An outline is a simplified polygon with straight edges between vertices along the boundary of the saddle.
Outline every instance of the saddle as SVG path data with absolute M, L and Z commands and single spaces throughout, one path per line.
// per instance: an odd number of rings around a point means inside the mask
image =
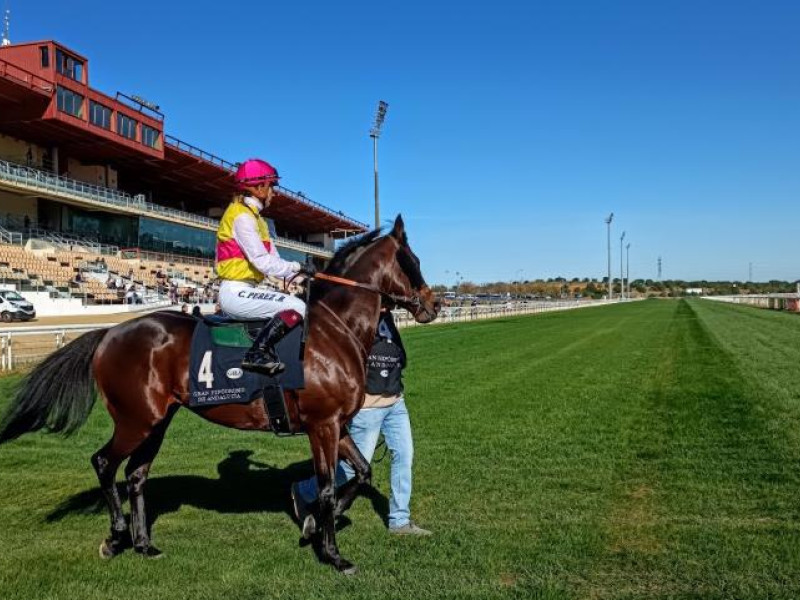
M 272 377 L 243 370 L 240 365 L 245 354 L 260 331 L 270 321 L 241 321 L 225 316 L 215 315 L 199 319 L 194 332 L 190 349 L 190 369 L 189 406 L 194 408 L 230 404 L 245 404 L 262 397 L 269 418 L 272 431 L 278 435 L 289 435 L 301 432 L 291 423 L 286 405 L 286 394 L 304 387 L 303 360 L 303 327 L 296 327 L 275 345 L 275 351 L 287 368 L 284 372 Z

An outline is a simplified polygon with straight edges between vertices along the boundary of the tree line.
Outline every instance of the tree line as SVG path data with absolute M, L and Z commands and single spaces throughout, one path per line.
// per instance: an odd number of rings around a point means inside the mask
M 449 286 L 438 284 L 432 286 L 432 290 L 437 293 L 453 292 L 460 295 L 498 294 L 520 297 L 586 297 L 598 299 L 606 296 L 608 292 L 608 278 L 593 279 L 588 277 L 567 279 L 563 277 L 545 279 L 518 281 L 505 281 L 478 283 L 463 281 L 456 285 Z M 763 294 L 778 293 L 793 293 L 798 291 L 798 281 L 772 280 L 765 282 L 692 280 L 668 280 L 636 279 L 630 281 L 629 288 L 632 297 L 679 297 L 693 294 L 714 295 Z M 618 296 L 621 290 L 619 278 L 613 278 L 612 282 L 614 297 Z

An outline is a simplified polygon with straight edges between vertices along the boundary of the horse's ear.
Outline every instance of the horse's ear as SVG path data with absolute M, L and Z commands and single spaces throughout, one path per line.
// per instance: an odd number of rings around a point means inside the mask
M 398 214 L 394 223 L 394 225 L 390 235 L 394 237 L 399 240 L 402 240 L 405 234 L 404 223 L 401 214 Z

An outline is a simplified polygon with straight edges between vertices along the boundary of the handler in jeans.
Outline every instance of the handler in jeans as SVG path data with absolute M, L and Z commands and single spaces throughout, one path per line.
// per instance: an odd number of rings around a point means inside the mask
M 431 535 L 430 531 L 418 527 L 410 518 L 410 501 L 412 486 L 413 441 L 408 413 L 403 395 L 402 371 L 406 365 L 406 353 L 390 310 L 382 308 L 376 337 L 367 364 L 366 395 L 364 405 L 352 420 L 349 429 L 353 441 L 368 462 L 372 459 L 379 436 L 383 434 L 391 455 L 389 530 L 392 534 Z M 317 482 L 315 476 L 292 485 L 292 497 L 296 516 L 302 524 L 304 537 L 309 537 L 316 529 L 316 524 L 307 506 L 317 500 Z M 341 460 L 337 472 L 337 487 L 355 476 L 353 469 Z

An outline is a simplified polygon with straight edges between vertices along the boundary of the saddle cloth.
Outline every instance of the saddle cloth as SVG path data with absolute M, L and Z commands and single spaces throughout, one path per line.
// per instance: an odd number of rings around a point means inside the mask
M 280 360 L 286 364 L 286 370 L 277 376 L 271 377 L 242 370 L 240 365 L 244 355 L 253 343 L 247 326 L 253 324 L 240 322 L 213 324 L 198 320 L 191 344 L 189 402 L 189 407 L 200 407 L 234 403 L 247 403 L 263 396 L 263 388 L 268 387 L 286 390 L 300 389 L 304 386 L 303 365 L 300 355 L 302 336 L 302 326 L 295 327 L 277 344 L 275 350 Z M 257 335 L 257 328 L 252 335 Z

